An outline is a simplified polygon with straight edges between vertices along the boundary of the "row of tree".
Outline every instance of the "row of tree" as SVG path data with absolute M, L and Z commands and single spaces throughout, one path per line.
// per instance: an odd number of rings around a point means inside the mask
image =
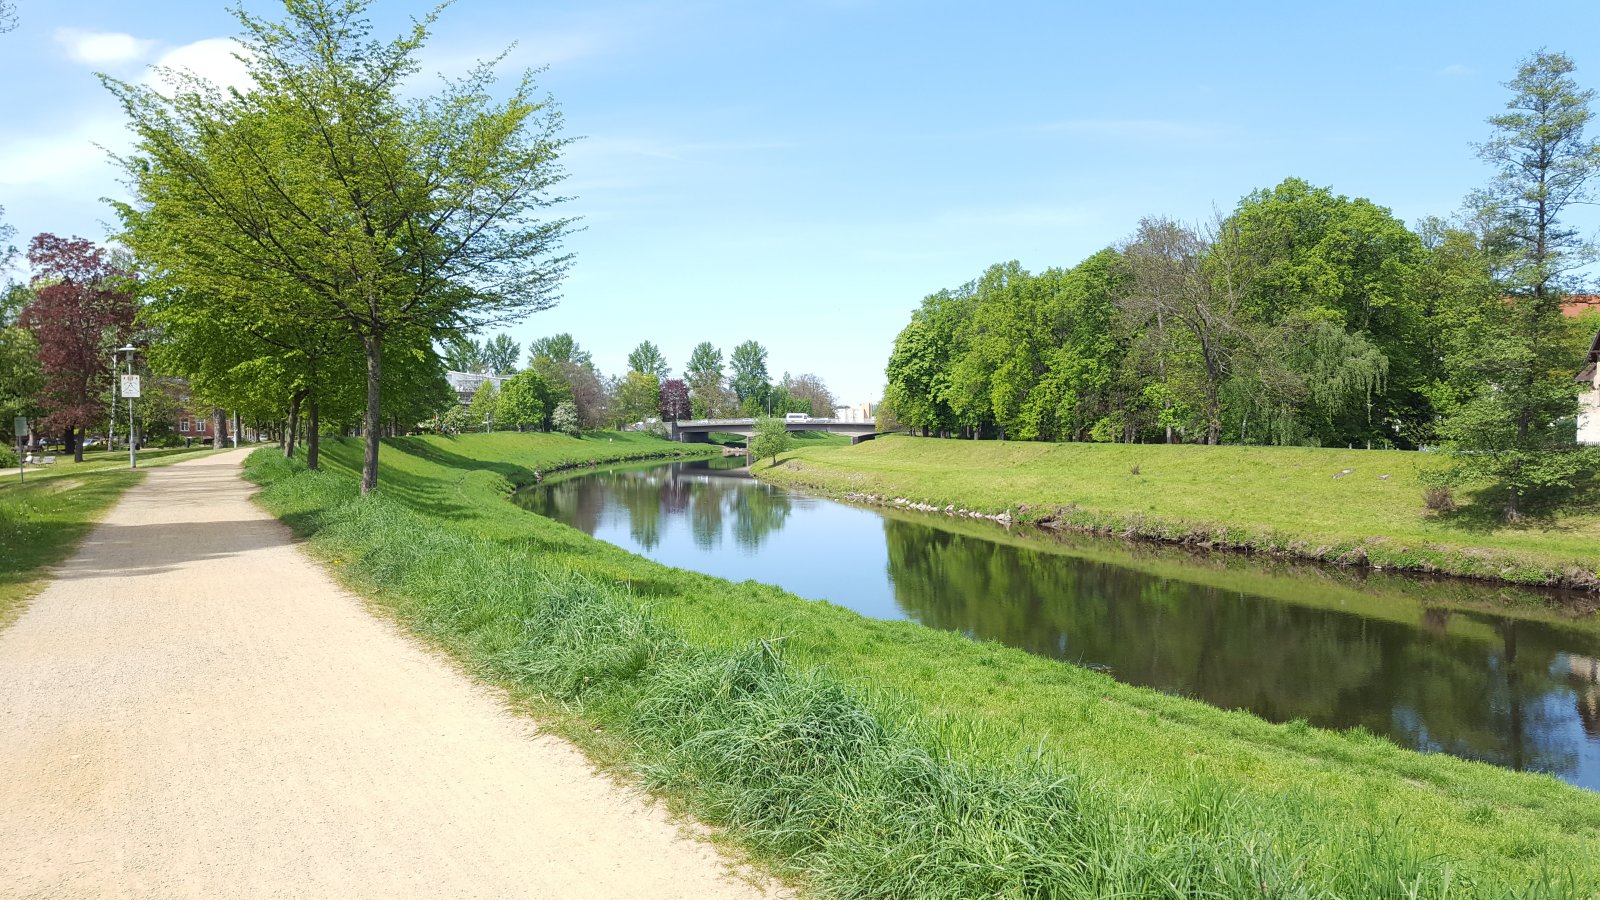
M 993 266 L 974 282 L 927 296 L 894 342 L 884 406 L 898 422 L 925 433 L 1038 440 L 1171 441 L 1461 448 L 1461 467 L 1502 479 L 1512 515 L 1526 491 L 1569 484 L 1580 463 L 1573 450 L 1577 395 L 1572 378 L 1595 324 L 1562 317 L 1561 298 L 1582 285 L 1577 270 L 1595 259 L 1595 247 L 1561 220 L 1572 206 L 1593 200 L 1600 146 L 1584 135 L 1594 94 L 1571 80 L 1572 62 L 1560 54 L 1540 53 L 1521 64 L 1506 114 L 1489 119 L 1495 132 L 1478 154 L 1498 170 L 1494 182 L 1469 198 L 1466 212 L 1453 222 L 1430 218 L 1412 230 L 1381 206 L 1294 179 L 1247 196 L 1231 211 L 1198 228 L 1164 218 L 1144 218 L 1133 236 L 1071 267 L 1030 274 L 1015 262 Z
M 628 356 L 628 371 L 619 377 L 606 377 L 569 333 L 540 338 L 530 345 L 525 369 L 519 370 L 515 362 L 521 347 L 503 333 L 483 342 L 458 337 L 443 347 L 443 362 L 453 370 L 508 378 L 497 388 L 494 380 L 485 378 L 469 408 L 448 411 L 439 427 L 452 431 L 486 427 L 551 430 L 618 427 L 651 419 L 674 421 L 692 418 L 781 415 L 798 412 L 817 417 L 831 417 L 836 400 L 820 377 L 810 374 L 772 379 L 766 367 L 768 351 L 755 340 L 743 342 L 731 353 L 731 366 L 725 368 L 722 351 L 705 341 L 692 350 L 682 378 L 675 378 L 663 352 L 652 341 L 642 341 Z M 569 429 L 557 423 L 558 412 L 563 423 L 572 423 Z

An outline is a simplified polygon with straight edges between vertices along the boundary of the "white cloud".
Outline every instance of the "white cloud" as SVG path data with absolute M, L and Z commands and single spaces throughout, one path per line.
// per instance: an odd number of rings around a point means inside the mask
M 243 50 L 241 45 L 231 38 L 210 38 L 177 47 L 163 53 L 153 64 L 153 69 L 145 76 L 144 83 L 159 89 L 166 83 L 158 69 L 188 71 L 224 89 L 231 87 L 246 91 L 252 83 L 246 67 L 235 55 Z
M 71 28 L 58 28 L 53 35 L 56 42 L 64 46 L 69 57 L 78 62 L 96 66 L 123 64 L 145 60 L 157 46 L 157 41 L 136 38 L 129 34 L 114 32 L 94 32 Z
M 8 141 L 0 152 L 0 184 L 24 188 L 68 191 L 77 187 L 83 179 L 112 171 L 104 147 L 120 150 L 127 146 L 127 133 L 119 119 L 108 117 L 93 117 L 79 123 L 69 131 Z

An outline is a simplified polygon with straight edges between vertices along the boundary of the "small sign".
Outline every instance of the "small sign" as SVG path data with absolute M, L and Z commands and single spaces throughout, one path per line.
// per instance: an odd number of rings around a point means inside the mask
M 141 376 L 135 375 L 122 375 L 121 378 L 121 390 L 120 395 L 124 398 L 132 399 L 141 397 Z
M 26 417 L 16 416 L 14 420 L 13 432 L 19 439 L 29 434 L 29 422 Z

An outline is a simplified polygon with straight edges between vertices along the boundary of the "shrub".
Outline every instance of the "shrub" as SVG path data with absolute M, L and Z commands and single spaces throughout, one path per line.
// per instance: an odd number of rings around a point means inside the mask
M 1449 512 L 1456 509 L 1456 504 L 1451 488 L 1445 485 L 1436 484 L 1427 486 L 1424 491 L 1424 503 L 1427 510 L 1437 513 Z

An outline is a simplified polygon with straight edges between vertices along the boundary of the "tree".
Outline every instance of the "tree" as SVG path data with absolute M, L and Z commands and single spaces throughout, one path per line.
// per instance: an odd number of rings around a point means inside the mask
M 520 431 L 527 426 L 543 428 L 552 408 L 549 386 L 538 372 L 529 369 L 514 376 L 504 383 L 500 389 L 495 418 L 501 426 L 515 427 Z
M 1228 258 L 1211 256 L 1212 241 L 1195 230 L 1163 218 L 1142 218 L 1136 236 L 1122 251 L 1129 264 L 1130 280 L 1124 305 L 1144 328 L 1155 322 L 1176 327 L 1187 340 L 1177 346 L 1190 351 L 1182 355 L 1170 351 L 1166 361 L 1170 368 L 1189 370 L 1195 377 L 1202 400 L 1206 444 L 1220 443 L 1222 426 L 1221 411 L 1223 386 L 1234 372 L 1235 356 L 1246 339 L 1240 312 L 1239 279 Z
M 771 459 L 775 462 L 778 455 L 791 447 L 791 436 L 784 421 L 775 417 L 761 417 L 755 423 L 754 434 L 749 442 L 749 452 L 755 462 L 764 459 Z
M 661 383 L 659 401 L 660 416 L 662 420 L 674 422 L 689 418 L 693 413 L 688 385 L 681 379 L 670 379 Z
M 781 385 L 793 402 L 793 406 L 803 407 L 795 411 L 805 412 L 815 418 L 831 418 L 836 404 L 836 399 L 819 376 L 807 372 L 791 378 L 786 373 Z
M 372 0 L 285 0 L 286 18 L 273 23 L 235 9 L 242 28 L 240 57 L 255 84 L 248 93 L 224 92 L 190 73 L 165 72 L 166 90 L 104 78 L 127 114 L 136 137 L 134 154 L 121 159 L 136 201 L 118 205 L 126 242 L 151 266 L 188 284 L 249 305 L 263 277 L 297 283 L 308 303 L 296 313 L 304 320 L 337 322 L 362 343 L 367 375 L 362 493 L 375 489 L 382 422 L 382 374 L 386 342 L 399 332 L 419 332 L 433 338 L 510 321 L 550 306 L 571 258 L 558 252 L 570 221 L 540 218 L 560 199 L 549 192 L 560 179 L 560 116 L 527 75 L 499 102 L 492 65 L 480 65 L 433 96 L 412 100 L 400 96 L 438 12 L 426 16 L 407 34 L 386 43 L 374 40 L 365 13 Z
M 494 429 L 494 417 L 498 404 L 498 393 L 493 380 L 486 378 L 475 392 L 468 408 L 470 427 L 481 426 L 486 433 Z
M 1303 385 L 1280 405 L 1286 426 L 1319 443 L 1337 444 L 1402 439 L 1434 416 L 1423 389 L 1435 377 L 1434 360 L 1419 351 L 1424 345 L 1427 322 L 1417 287 L 1424 254 L 1421 239 L 1386 209 L 1362 198 L 1351 199 L 1291 177 L 1271 190 L 1255 191 L 1243 199 L 1219 232 L 1217 252 L 1247 274 L 1240 286 L 1242 316 L 1263 331 L 1279 330 L 1275 343 L 1289 353 L 1267 360 L 1292 382 Z M 1299 337 L 1308 327 L 1323 337 L 1315 348 L 1325 351 L 1351 349 L 1354 355 L 1316 360 L 1316 372 L 1303 366 L 1311 345 Z M 1318 376 L 1335 368 L 1362 373 L 1351 390 L 1330 392 Z M 1377 356 L 1363 354 L 1366 347 L 1375 348 Z
M 24 435 L 12 434 L 11 428 L 15 417 L 37 418 L 41 411 L 37 399 L 44 382 L 39 360 L 39 347 L 31 331 L 19 324 L 18 319 L 23 308 L 34 299 L 34 293 L 26 286 L 18 284 L 10 286 L 0 297 L 0 433 L 6 434 L 8 446 Z
M 509 335 L 502 333 L 483 343 L 482 355 L 485 365 L 490 373 L 499 376 L 508 376 L 514 374 L 519 370 L 517 364 L 521 349 L 520 345 L 510 339 Z
M 17 23 L 15 0 L 0 0 L 0 33 L 13 30 Z
M 685 370 L 685 379 L 688 385 L 691 402 L 691 415 L 697 418 L 713 418 L 729 416 L 736 410 L 736 402 L 728 388 L 723 373 L 723 354 L 709 342 L 700 342 L 693 350 Z
M 573 437 L 581 437 L 581 426 L 578 412 L 576 407 L 572 401 L 563 401 L 556 406 L 551 418 L 551 425 L 554 430 Z
M 1575 85 L 1572 61 L 1563 54 L 1540 52 L 1522 62 L 1516 78 L 1504 85 L 1513 92 L 1506 113 L 1489 118 L 1495 135 L 1478 149 L 1479 156 L 1499 170 L 1490 186 L 1468 198 L 1484 231 L 1484 242 L 1501 301 L 1478 311 L 1471 328 L 1476 340 L 1460 341 L 1446 359 L 1452 369 L 1475 376 L 1476 386 L 1447 407 L 1439 430 L 1450 448 L 1466 452 L 1457 457 L 1459 475 L 1494 478 L 1503 493 L 1505 517 L 1518 518 L 1528 494 L 1569 487 L 1581 464 L 1569 432 L 1578 408 L 1571 374 L 1579 363 L 1564 340 L 1560 309 L 1562 295 L 1579 284 L 1578 269 L 1596 259 L 1596 248 L 1562 220 L 1570 207 L 1596 200 L 1594 178 L 1600 171 L 1600 144 L 1585 135 L 1595 93 Z
M 661 384 L 655 376 L 631 370 L 621 380 L 617 387 L 614 415 L 619 423 L 632 423 L 655 417 L 660 405 Z
M 542 363 L 568 363 L 585 366 L 592 366 L 592 358 L 589 352 L 582 350 L 570 334 L 564 333 L 538 339 L 529 344 L 529 366 L 537 366 Z
M 731 356 L 732 386 L 737 401 L 742 408 L 752 401 L 758 405 L 764 403 L 770 390 L 769 375 L 766 365 L 767 350 L 755 340 L 748 340 L 736 346 Z
M 88 241 L 41 234 L 31 241 L 27 258 L 35 273 L 33 281 L 34 298 L 22 312 L 21 322 L 37 340 L 42 379 L 38 402 L 46 412 L 39 431 L 65 430 L 76 460 L 83 460 L 82 436 L 87 427 L 105 420 L 110 396 L 112 352 L 131 335 L 136 306 L 130 287 L 130 274 L 112 265 L 104 251 Z
M 658 347 L 647 339 L 637 346 L 628 356 L 629 370 L 647 375 L 651 375 L 660 380 L 666 379 L 670 373 L 670 368 Z
M 444 343 L 444 362 L 449 370 L 466 373 L 482 373 L 488 369 L 488 365 L 484 345 L 472 338 L 461 335 L 451 335 Z

